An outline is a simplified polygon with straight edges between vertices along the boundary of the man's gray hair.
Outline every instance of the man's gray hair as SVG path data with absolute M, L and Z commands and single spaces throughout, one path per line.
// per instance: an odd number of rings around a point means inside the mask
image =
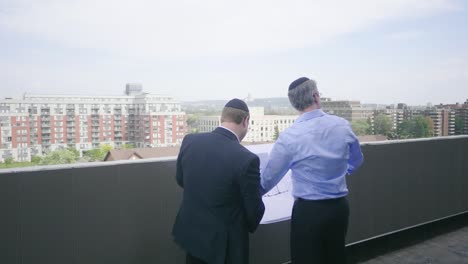
M 316 103 L 314 98 L 313 96 L 313 92 L 317 92 L 317 86 L 315 81 L 313 80 L 308 80 L 296 87 L 288 91 L 288 94 L 289 100 L 293 107 L 299 111 L 302 111 L 308 107 L 311 106 Z

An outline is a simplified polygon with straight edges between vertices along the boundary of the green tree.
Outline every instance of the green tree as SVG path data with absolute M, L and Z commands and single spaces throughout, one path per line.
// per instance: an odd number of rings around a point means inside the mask
M 113 148 L 111 145 L 107 144 L 101 144 L 98 148 L 87 151 L 84 154 L 84 156 L 88 158 L 89 161 L 103 161 L 106 155 L 109 151 L 113 149 Z
M 416 138 L 429 137 L 433 136 L 433 126 L 434 128 L 433 121 L 428 117 L 420 116 L 416 116 L 411 119 L 403 121 L 399 127 L 398 132 L 400 138 Z
M 275 142 L 279 137 L 279 133 L 280 135 L 278 126 L 275 126 L 274 129 L 274 133 L 273 138 Z
M 52 151 L 49 152 L 40 160 L 39 164 L 42 165 L 62 164 L 66 164 L 75 163 L 79 158 L 79 153 L 75 150 L 73 150 L 69 148 L 65 149 L 59 149 Z
M 190 133 L 197 133 L 199 132 L 197 126 L 198 122 L 200 118 L 200 114 L 188 114 L 187 117 L 186 121 L 187 127 L 187 132 Z
M 460 116 L 456 116 L 455 119 L 455 133 L 456 135 L 460 135 L 463 134 L 464 125 L 463 120 Z
M 397 129 L 398 138 L 404 139 L 409 138 L 413 138 L 412 131 L 412 127 L 411 129 L 412 124 L 411 119 L 406 119 L 408 120 L 403 120 L 401 124 L 400 123 Z
M 434 136 L 434 122 L 430 117 L 426 117 L 427 127 L 425 133 L 425 137 L 430 137 Z
M 377 135 L 383 135 L 387 136 L 391 133 L 392 129 L 393 123 L 389 116 L 386 115 L 381 113 L 379 114 L 377 114 L 374 119 L 374 134 Z
M 89 161 L 101 161 L 101 155 L 102 157 L 101 150 L 99 148 L 95 148 L 97 149 L 94 149 L 83 152 L 83 156 Z
M 196 125 L 198 121 L 200 116 L 195 114 L 188 114 L 187 117 L 186 121 L 187 125 L 187 126 L 192 127 L 196 126 Z
M 7 167 L 12 165 L 14 161 L 13 157 L 8 157 L 4 159 L 4 162 Z
M 69 147 L 66 149 L 73 153 L 73 155 L 75 155 L 77 157 L 81 156 L 80 155 L 80 153 L 76 148 L 72 147 Z
M 130 149 L 134 148 L 134 145 L 131 143 L 126 143 L 122 145 L 121 148 L 122 149 Z
M 39 156 L 32 156 L 31 159 L 31 163 L 38 164 L 39 164 L 42 158 Z
M 359 136 L 371 134 L 371 126 L 369 121 L 367 120 L 357 120 L 351 122 L 351 126 L 354 133 Z

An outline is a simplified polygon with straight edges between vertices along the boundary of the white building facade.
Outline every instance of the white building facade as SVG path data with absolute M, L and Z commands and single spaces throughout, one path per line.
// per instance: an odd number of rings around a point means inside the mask
M 271 142 L 275 141 L 277 135 L 293 124 L 298 117 L 298 115 L 264 115 L 264 107 L 249 107 L 250 115 L 249 131 L 243 141 L 251 143 L 260 142 Z M 210 132 L 220 125 L 220 116 L 206 116 L 199 119 L 199 132 Z

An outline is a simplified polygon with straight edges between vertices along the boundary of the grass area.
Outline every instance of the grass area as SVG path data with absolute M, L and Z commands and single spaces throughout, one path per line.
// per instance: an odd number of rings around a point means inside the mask
M 39 164 L 35 162 L 13 162 L 11 163 L 0 163 L 0 169 L 12 168 L 25 167 L 35 166 Z

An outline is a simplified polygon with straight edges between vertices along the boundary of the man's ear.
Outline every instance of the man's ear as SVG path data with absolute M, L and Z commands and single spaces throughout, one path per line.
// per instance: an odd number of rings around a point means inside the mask
M 317 103 L 318 99 L 317 101 L 317 93 L 313 91 L 312 92 L 312 96 L 314 103 L 313 101 L 314 104 Z
M 244 127 L 248 126 L 250 118 L 250 116 L 247 116 L 244 120 Z

